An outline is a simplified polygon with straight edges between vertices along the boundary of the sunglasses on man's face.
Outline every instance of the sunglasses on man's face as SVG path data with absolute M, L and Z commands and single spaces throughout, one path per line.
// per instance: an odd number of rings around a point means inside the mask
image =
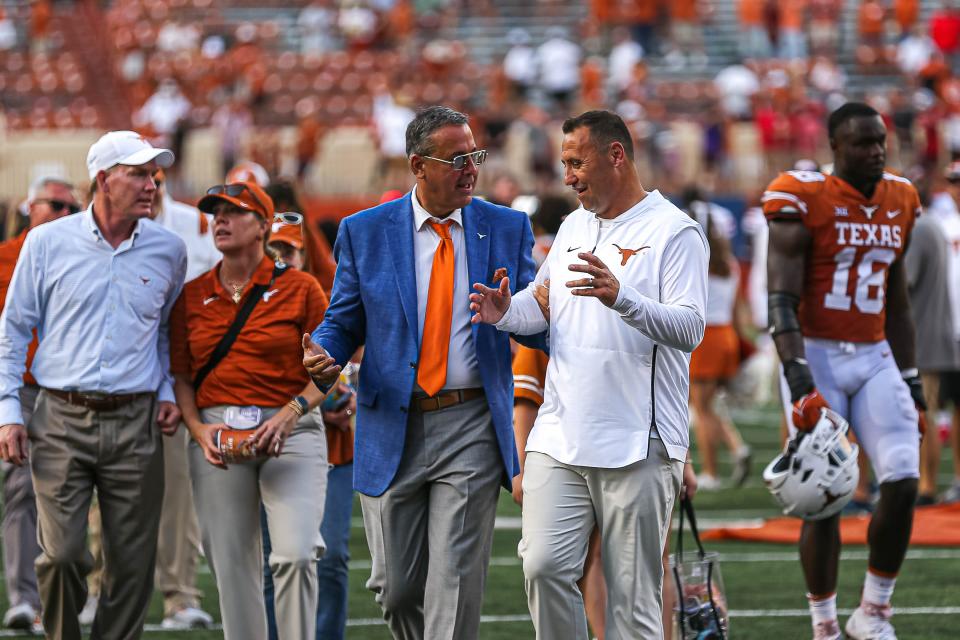
M 53 211 L 58 213 L 66 209 L 68 210 L 69 214 L 73 214 L 77 213 L 81 210 L 79 206 L 73 203 L 55 199 L 35 199 L 34 203 L 46 203 Z
M 478 150 L 470 153 L 458 155 L 449 160 L 428 156 L 421 156 L 425 158 L 451 165 L 453 171 L 461 171 L 466 168 L 468 159 L 472 161 L 475 167 L 479 167 L 485 161 L 487 154 L 487 150 Z
M 247 185 L 239 183 L 233 183 L 231 184 L 215 185 L 207 190 L 207 195 L 226 195 L 232 197 L 238 197 L 246 190 L 265 212 L 267 208 L 254 191 L 248 188 Z

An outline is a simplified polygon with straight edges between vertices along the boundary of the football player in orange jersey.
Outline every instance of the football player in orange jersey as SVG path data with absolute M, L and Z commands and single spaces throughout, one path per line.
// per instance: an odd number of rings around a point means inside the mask
M 866 104 L 847 103 L 829 115 L 828 130 L 835 163 L 834 175 L 790 170 L 773 180 L 763 197 L 764 211 L 769 221 L 768 300 L 771 329 L 782 363 L 790 400 L 792 430 L 802 432 L 816 425 L 821 408 L 829 406 L 849 421 L 862 447 L 866 450 L 880 485 L 880 499 L 868 529 L 869 561 L 861 602 L 845 626 L 847 636 L 856 640 L 895 640 L 889 599 L 908 547 L 919 472 L 919 444 L 922 428 L 923 393 L 915 363 L 914 334 L 902 257 L 920 204 L 917 193 L 909 181 L 885 172 L 886 127 L 878 113 Z M 800 550 L 816 640 L 841 638 L 836 611 L 836 588 L 840 547 L 839 516 L 803 522 Z

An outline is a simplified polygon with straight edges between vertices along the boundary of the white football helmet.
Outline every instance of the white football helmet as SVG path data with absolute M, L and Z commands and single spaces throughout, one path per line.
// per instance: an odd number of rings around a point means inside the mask
M 858 446 L 849 442 L 846 435 L 850 426 L 840 415 L 829 409 L 822 409 L 819 421 L 809 433 L 799 433 L 787 443 L 785 450 L 772 461 L 763 472 L 763 478 L 768 488 L 783 508 L 785 514 L 809 520 L 820 520 L 838 513 L 851 499 L 858 482 L 859 472 L 857 464 Z

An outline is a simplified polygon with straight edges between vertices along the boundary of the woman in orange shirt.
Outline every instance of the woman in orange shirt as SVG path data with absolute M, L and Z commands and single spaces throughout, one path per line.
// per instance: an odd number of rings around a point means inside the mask
M 302 367 L 301 336 L 320 323 L 328 302 L 316 280 L 306 272 L 278 268 L 264 252 L 274 215 L 272 200 L 252 181 L 212 187 L 197 207 L 213 215 L 214 240 L 224 259 L 215 268 L 187 284 L 171 315 L 171 370 L 175 377 L 175 394 L 191 437 L 189 459 L 193 489 L 204 549 L 217 583 L 225 638 L 229 640 L 264 640 L 267 636 L 261 564 L 260 507 L 262 501 L 273 537 L 270 564 L 278 595 L 276 602 L 280 639 L 314 638 L 318 592 L 315 562 L 325 546 L 320 535 L 327 473 L 327 452 L 322 420 L 316 408 L 323 398 Z M 226 354 L 211 370 L 206 364 L 241 310 L 255 299 L 256 303 Z M 233 440 L 250 458 L 227 461 L 218 443 L 220 431 L 228 427 L 251 426 L 250 437 L 239 435 Z

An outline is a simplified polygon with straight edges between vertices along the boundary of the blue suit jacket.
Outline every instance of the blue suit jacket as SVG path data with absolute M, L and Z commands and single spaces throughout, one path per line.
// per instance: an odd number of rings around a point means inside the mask
M 334 250 L 338 264 L 329 307 L 321 325 L 313 332 L 313 340 L 324 347 L 342 366 L 360 346 L 365 345 L 358 390 L 354 476 L 355 489 L 367 495 L 378 496 L 389 487 L 399 466 L 404 446 L 410 398 L 414 389 L 419 351 L 417 291 L 414 258 L 414 219 L 410 193 L 402 198 L 347 217 L 342 221 Z M 512 293 L 524 289 L 536 274 L 531 254 L 534 239 L 526 214 L 475 199 L 462 210 L 470 285 L 478 281 L 492 287 L 495 270 L 506 267 Z M 508 335 L 484 323 L 472 327 L 474 347 L 504 466 L 504 485 L 517 473 L 518 465 L 512 422 L 513 398 L 511 358 Z M 530 346 L 544 348 L 545 335 L 517 337 Z M 467 299 L 454 304 L 470 304 Z

